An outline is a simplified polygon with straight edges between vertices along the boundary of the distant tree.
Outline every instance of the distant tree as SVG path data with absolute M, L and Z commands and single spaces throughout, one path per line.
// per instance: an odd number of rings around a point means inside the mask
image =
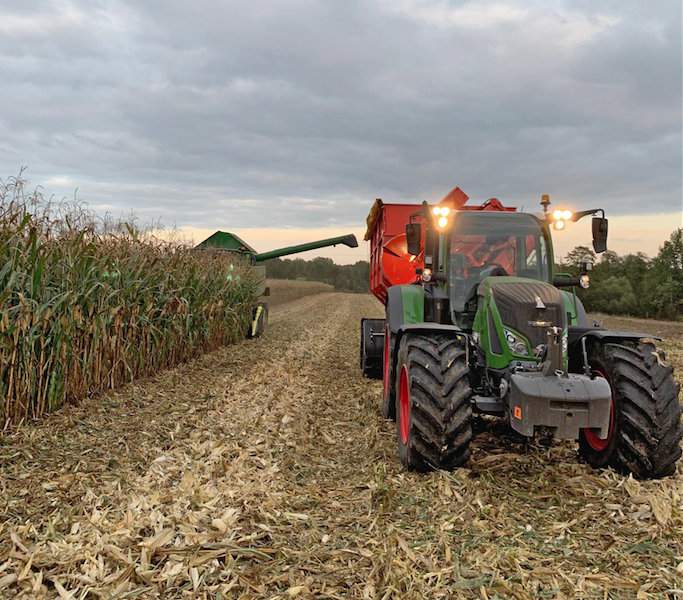
M 680 229 L 672 234 L 670 239 L 664 243 L 656 259 L 650 259 L 642 253 L 630 254 L 622 257 L 611 250 L 601 254 L 592 271 L 590 288 L 586 290 L 580 289 L 577 292 L 588 310 L 648 317 L 676 318 L 683 315 L 683 235 Z M 577 274 L 580 264 L 587 256 L 596 257 L 591 249 L 585 246 L 578 246 L 570 251 L 559 266 L 559 270 Z
M 639 253 L 626 255 L 622 258 L 620 266 L 622 274 L 629 279 L 632 288 L 642 310 L 640 314 L 646 315 L 653 310 L 649 303 L 650 301 L 651 292 L 646 285 L 646 279 L 651 266 L 651 261 L 644 253 L 640 252 Z
M 651 303 L 658 316 L 669 318 L 675 318 L 683 313 L 683 229 L 677 229 L 672 234 L 669 240 L 664 243 L 657 256 L 652 262 L 652 267 L 646 277 L 645 287 L 652 293 Z
M 593 250 L 586 246 L 577 246 L 567 254 L 560 264 L 563 266 L 578 269 L 581 263 L 583 262 L 588 258 L 592 263 L 596 263 L 596 255 Z
M 319 281 L 333 285 L 338 291 L 367 292 L 369 285 L 369 263 L 365 261 L 359 261 L 351 265 L 337 265 L 331 259 L 318 257 L 312 260 L 304 260 L 300 258 L 290 259 L 272 259 L 266 263 L 268 277 L 286 279 L 303 279 L 311 281 Z
M 592 286 L 592 292 L 590 296 L 590 310 L 612 314 L 633 314 L 637 308 L 637 302 L 635 294 L 629 279 L 623 276 L 610 276 L 601 282 L 599 286 Z

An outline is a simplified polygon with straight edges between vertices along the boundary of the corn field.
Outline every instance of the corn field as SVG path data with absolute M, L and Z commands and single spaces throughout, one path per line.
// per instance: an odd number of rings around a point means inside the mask
M 223 254 L 193 251 L 185 246 L 159 241 L 127 224 L 99 226 L 90 214 L 73 205 L 55 205 L 44 200 L 39 191 L 28 193 L 20 177 L 0 182 L 0 423 L 5 427 L 35 418 L 58 407 L 187 360 L 199 354 L 241 338 L 246 329 L 256 287 L 247 267 L 239 264 L 235 270 Z

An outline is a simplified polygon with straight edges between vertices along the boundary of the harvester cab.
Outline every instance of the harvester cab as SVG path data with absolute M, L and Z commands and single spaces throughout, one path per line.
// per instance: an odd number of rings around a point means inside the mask
M 436 205 L 385 204 L 378 200 L 369 215 L 367 237 L 371 244 L 371 290 L 385 306 L 386 319 L 364 319 L 361 324 L 360 364 L 365 376 L 384 379 L 383 416 L 396 419 L 399 454 L 405 466 L 420 470 L 457 468 L 468 460 L 473 415 L 477 413 L 501 416 L 522 436 L 578 440 L 581 455 L 595 467 L 611 465 L 645 478 L 671 474 L 680 455 L 681 428 L 677 386 L 652 336 L 639 333 L 609 331 L 589 324 L 575 288 L 590 285 L 590 263 L 586 262 L 578 276 L 555 274 L 551 230 L 561 232 L 570 223 L 592 215 L 593 247 L 597 253 L 606 250 L 608 223 L 601 208 L 574 212 L 563 209 L 551 210 L 549 197 L 542 197 L 543 214 L 521 213 L 493 198 L 480 206 L 466 206 L 467 196 L 457 188 Z
M 269 290 L 266 284 L 266 267 L 264 263 L 268 260 L 312 250 L 331 246 L 342 245 L 352 248 L 359 247 L 355 235 L 349 234 L 281 248 L 265 252 L 259 253 L 251 246 L 235 234 L 221 231 L 217 231 L 198 245 L 195 249 L 202 250 L 224 252 L 241 259 L 251 265 L 251 269 L 257 281 L 257 293 L 258 299 L 252 309 L 252 316 L 246 332 L 246 337 L 251 338 L 260 337 L 265 330 L 268 320 L 268 305 L 263 296 L 269 296 Z M 227 277 L 233 277 L 230 273 Z

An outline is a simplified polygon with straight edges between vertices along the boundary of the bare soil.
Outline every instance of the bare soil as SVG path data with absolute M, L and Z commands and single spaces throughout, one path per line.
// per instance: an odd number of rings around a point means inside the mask
M 275 306 L 266 337 L 229 347 L 106 396 L 89 400 L 0 438 L 0 596 L 34 598 L 431 598 L 683 598 L 683 472 L 663 481 L 639 482 L 610 471 L 594 471 L 578 461 L 574 444 L 557 444 L 550 449 L 521 443 L 493 420 L 480 423 L 471 464 L 454 472 L 422 475 L 402 471 L 397 458 L 394 424 L 379 417 L 380 382 L 361 379 L 356 359 L 359 317 L 379 315 L 381 307 L 369 296 L 326 293 Z M 683 376 L 683 353 L 674 328 L 663 345 Z
M 324 283 L 294 280 L 271 279 L 267 279 L 266 284 L 270 289 L 271 296 L 265 299 L 271 307 L 293 301 L 306 296 L 334 291 L 333 286 Z

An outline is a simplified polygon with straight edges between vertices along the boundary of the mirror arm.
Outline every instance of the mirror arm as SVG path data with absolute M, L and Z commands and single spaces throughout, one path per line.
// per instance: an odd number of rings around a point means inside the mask
M 602 218 L 605 218 L 605 214 L 604 209 L 598 208 L 596 209 L 591 209 L 574 213 L 571 220 L 575 222 L 581 219 L 586 216 L 590 215 L 594 215 L 601 212 Z
M 558 288 L 565 287 L 576 287 L 580 286 L 579 277 L 563 276 L 555 276 L 553 279 L 553 285 Z

